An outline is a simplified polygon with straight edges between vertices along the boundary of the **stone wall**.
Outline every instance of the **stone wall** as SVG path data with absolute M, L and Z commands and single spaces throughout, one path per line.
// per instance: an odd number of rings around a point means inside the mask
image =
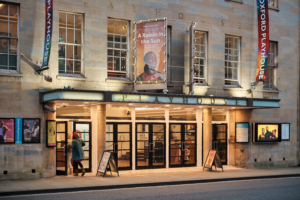
M 20 4 L 19 30 L 20 60 L 20 74 L 0 73 L 0 117 L 41 118 L 41 144 L 27 144 L 1 145 L 0 152 L 0 173 L 7 169 L 10 174 L 31 173 L 31 169 L 35 169 L 40 177 L 54 176 L 54 153 L 53 149 L 45 147 L 45 114 L 39 102 L 39 88 L 54 89 L 69 86 L 76 89 L 123 91 L 133 91 L 133 59 L 129 59 L 129 75 L 130 81 L 107 80 L 107 17 L 126 19 L 130 21 L 130 39 L 129 58 L 133 57 L 133 25 L 133 21 L 167 17 L 168 25 L 172 26 L 171 53 L 171 65 L 180 66 L 188 66 L 185 57 L 188 45 L 187 36 L 190 25 L 192 21 L 196 22 L 195 30 L 208 31 L 208 86 L 195 87 L 195 94 L 238 97 L 243 96 L 252 97 L 247 91 L 250 87 L 250 82 L 255 79 L 257 48 L 257 21 L 255 0 L 243 0 L 243 4 L 221 0 L 184 0 L 164 0 L 158 1 L 148 0 L 54 0 L 54 14 L 52 47 L 49 69 L 37 76 L 34 72 L 34 66 L 41 63 L 43 50 L 44 36 L 44 0 L 9 0 L 11 2 Z M 298 121 L 299 77 L 299 0 L 281 0 L 279 4 L 279 11 L 269 9 L 270 17 L 270 40 L 278 42 L 278 60 L 277 79 L 278 91 L 264 91 L 261 87 L 257 87 L 253 93 L 254 97 L 264 97 L 281 99 L 278 109 L 263 109 L 251 111 L 251 122 L 291 122 L 291 140 L 273 145 L 255 145 L 251 143 L 247 149 L 247 156 L 239 160 L 237 155 L 234 162 L 231 158 L 230 163 L 252 167 L 273 166 L 293 166 L 299 164 L 299 133 L 297 125 Z M 84 13 L 84 77 L 80 78 L 58 76 L 58 36 L 59 32 L 58 23 L 58 14 L 59 10 Z M 233 35 L 241 37 L 241 49 L 240 88 L 224 89 L 224 54 L 225 34 Z M 183 82 L 176 82 L 168 87 L 170 93 L 183 93 Z M 184 81 L 184 70 L 179 69 L 172 72 L 172 81 Z M 45 77 L 52 77 L 52 82 L 47 81 Z M 239 147 L 229 148 L 237 152 Z M 281 160 L 285 156 L 285 163 Z M 269 158 L 272 158 L 272 162 L 268 162 Z

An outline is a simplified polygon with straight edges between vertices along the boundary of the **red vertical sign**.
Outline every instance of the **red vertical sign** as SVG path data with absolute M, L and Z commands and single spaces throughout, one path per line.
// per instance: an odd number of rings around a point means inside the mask
M 267 66 L 268 60 L 269 40 L 269 26 L 268 5 L 268 0 L 257 0 L 257 4 L 258 22 L 258 54 L 257 61 L 256 78 L 256 82 L 261 81 L 266 81 L 265 69 Z

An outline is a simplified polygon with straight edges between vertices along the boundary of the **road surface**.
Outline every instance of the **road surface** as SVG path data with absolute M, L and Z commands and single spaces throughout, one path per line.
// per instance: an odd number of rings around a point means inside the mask
M 40 199 L 47 200 L 78 200 L 100 199 L 111 200 L 117 199 L 144 200 L 148 200 L 153 199 L 158 200 L 184 200 L 191 199 L 236 200 L 255 200 L 259 199 L 268 200 L 281 200 L 285 199 L 292 200 L 300 200 L 300 177 L 296 178 L 283 178 L 269 179 L 251 180 L 233 181 L 210 183 L 184 184 L 186 185 L 146 187 L 135 188 L 102 190 L 84 191 L 64 193 L 46 194 L 28 195 L 5 197 L 0 197 L 0 199 L 6 199 L 15 200 L 13 199 L 36 200 Z

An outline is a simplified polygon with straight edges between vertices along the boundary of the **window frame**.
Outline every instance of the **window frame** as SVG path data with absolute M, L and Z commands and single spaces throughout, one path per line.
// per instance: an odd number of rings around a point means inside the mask
M 277 76 L 278 60 L 278 42 L 274 41 L 269 41 L 269 50 L 268 54 L 270 54 L 270 44 L 273 43 L 275 47 L 274 51 L 273 55 L 274 53 L 274 65 L 270 66 L 269 65 L 269 60 L 270 56 L 268 56 L 268 61 L 267 68 L 272 67 L 273 69 L 273 73 L 272 71 L 273 78 L 272 76 L 273 81 L 271 81 L 272 87 L 270 87 L 270 82 L 268 83 L 269 85 L 267 86 L 267 83 L 265 83 L 263 89 L 266 90 L 276 90 L 277 88 Z M 266 77 L 267 79 L 267 75 L 266 73 Z M 270 77 L 269 75 L 268 77 Z
M 278 2 L 279 4 L 278 0 L 271 0 L 273 2 L 269 2 L 270 0 L 268 0 L 268 4 L 268 8 L 273 9 L 279 9 Z M 270 5 L 274 2 L 275 4 L 275 6 Z
M 241 61 L 240 63 L 241 57 L 241 38 L 242 37 L 233 35 L 225 34 L 225 43 L 224 48 L 225 46 L 224 57 L 224 66 L 226 71 L 226 67 L 225 63 L 228 62 L 237 62 L 237 78 L 236 80 L 232 79 L 229 79 L 225 76 L 226 74 L 224 70 L 224 86 L 227 87 L 240 87 L 240 75 Z M 234 61 L 228 60 L 225 59 L 226 53 L 226 35 L 227 37 L 238 38 L 238 46 L 237 44 L 238 50 L 238 61 Z M 230 85 L 226 84 L 226 81 L 232 81 L 236 82 L 236 85 Z M 229 48 L 227 49 L 231 49 L 235 50 L 233 48 Z
M 0 36 L 0 38 L 8 39 L 8 41 L 10 41 L 10 39 L 15 39 L 17 40 L 17 52 L 16 54 L 17 58 L 16 65 L 17 63 L 16 70 L 10 70 L 9 67 L 9 48 L 10 42 L 9 42 L 7 52 L 8 59 L 7 68 L 9 69 L 0 69 L 0 73 L 20 73 L 20 43 L 19 39 L 20 35 L 20 4 L 13 3 L 7 2 L 0 2 L 2 4 L 4 4 L 9 5 L 8 8 L 8 19 L 6 20 L 1 20 L 0 18 L 0 21 L 4 21 L 8 22 L 8 34 L 9 32 L 9 21 L 10 23 L 9 17 L 10 5 L 12 5 L 17 6 L 17 36 L 16 38 L 14 37 L 4 36 Z
M 73 62 L 78 61 L 78 59 L 74 59 L 75 55 L 75 51 L 73 51 L 73 59 L 67 59 L 67 50 L 65 53 L 65 58 L 59 58 L 59 54 L 58 57 L 58 75 L 60 76 L 79 77 L 83 77 L 84 75 L 84 15 L 83 13 L 66 11 L 62 10 L 58 10 L 59 14 L 61 13 L 65 13 L 67 18 L 67 14 L 71 14 L 74 15 L 74 28 L 68 28 L 66 23 L 66 27 L 60 27 L 58 22 L 58 48 L 60 44 L 66 45 L 79 46 L 81 47 L 81 60 L 80 58 L 81 64 L 81 69 L 80 74 L 76 74 L 74 73 L 74 69 L 73 67 L 73 72 L 72 74 L 68 73 L 62 73 L 59 72 L 59 60 L 65 60 L 65 72 L 66 72 L 66 64 L 67 60 L 73 60 Z M 69 43 L 67 41 L 67 29 L 71 29 L 74 30 L 74 42 L 75 40 L 75 30 L 81 30 L 81 44 Z M 65 37 L 66 42 L 59 42 L 59 29 L 61 28 L 65 28 L 66 32 L 66 39 Z M 75 15 L 81 15 L 81 29 L 76 29 L 75 26 Z M 67 19 L 66 21 L 67 24 Z
M 108 19 L 114 20 L 113 21 L 115 25 L 115 20 L 123 22 L 127 22 L 126 41 L 127 41 L 126 44 L 127 45 L 126 49 L 112 47 L 108 47 L 108 42 L 112 42 L 114 47 L 115 39 L 114 41 L 115 35 L 115 27 L 113 24 L 114 31 L 113 33 L 109 33 L 108 30 L 107 31 L 107 35 L 106 40 L 107 38 L 106 45 L 106 72 L 107 70 L 106 77 L 107 79 L 118 80 L 129 80 L 129 58 L 130 40 L 130 24 L 131 26 L 130 20 L 111 17 L 107 17 L 107 23 L 108 21 Z M 113 55 L 109 56 L 108 53 L 108 49 L 114 50 L 116 49 L 117 50 L 124 51 L 125 49 L 126 53 L 126 69 L 125 71 L 109 70 L 108 69 L 108 63 L 107 65 L 108 59 L 109 57 L 113 58 L 114 61 L 115 56 Z M 116 73 L 116 75 L 120 74 L 124 74 L 127 76 L 125 77 L 114 77 L 108 76 L 108 73 L 112 72 L 110 73 Z M 108 38 L 108 36 L 109 34 L 113 34 L 113 41 L 109 41 Z M 123 35 L 124 34 L 120 34 L 120 41 Z M 108 29 L 108 22 L 107 24 L 106 29 L 107 29 Z M 119 57 L 120 58 L 122 58 L 121 53 Z M 120 42 L 120 44 L 121 45 L 124 43 Z M 120 64 L 121 66 L 121 61 Z
M 194 76 L 195 74 L 194 72 L 193 75 L 193 83 L 191 84 L 203 86 L 207 86 L 208 83 L 207 78 L 208 66 L 207 66 L 208 48 L 208 32 L 206 31 L 198 30 L 194 30 L 194 38 L 196 41 L 195 37 L 195 33 L 197 32 L 206 34 L 205 35 L 205 40 L 204 38 L 205 46 L 205 54 L 203 72 L 204 73 L 203 78 Z M 195 40 L 194 43 L 194 58 L 198 58 L 200 59 L 203 57 L 197 57 L 195 53 L 196 52 L 195 49 L 196 49 L 195 46 L 196 45 Z M 203 80 L 203 83 L 196 83 L 195 80 Z M 193 69 L 195 72 L 195 64 L 193 61 Z M 200 55 L 201 49 L 201 48 L 200 48 L 199 53 Z M 198 43 L 200 44 L 196 44 L 202 46 L 202 44 Z M 199 65 L 200 67 L 200 64 Z
M 167 68 L 167 72 L 168 86 L 173 86 L 173 78 L 172 78 L 173 76 L 171 64 L 171 50 L 172 34 L 172 27 L 171 25 L 167 25 L 167 66 L 168 64 Z

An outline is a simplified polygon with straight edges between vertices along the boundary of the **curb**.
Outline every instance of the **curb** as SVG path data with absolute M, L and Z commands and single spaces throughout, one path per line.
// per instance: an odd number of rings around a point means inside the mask
M 193 180 L 182 181 L 170 182 L 166 182 L 144 183 L 138 184 L 118 185 L 98 186 L 86 187 L 68 188 L 52 189 L 38 190 L 22 191 L 4 192 L 0 193 L 0 197 L 11 196 L 27 195 L 40 194 L 47 194 L 45 193 L 51 194 L 69 192 L 75 192 L 95 190 L 101 191 L 102 190 L 118 189 L 135 188 L 145 187 L 166 186 L 178 185 L 189 184 L 205 183 L 218 182 L 224 182 L 231 181 L 246 180 L 267 179 L 283 178 L 296 177 L 300 177 L 300 174 L 289 174 L 287 175 L 279 175 L 261 176 L 243 177 L 229 178 L 215 179 Z

